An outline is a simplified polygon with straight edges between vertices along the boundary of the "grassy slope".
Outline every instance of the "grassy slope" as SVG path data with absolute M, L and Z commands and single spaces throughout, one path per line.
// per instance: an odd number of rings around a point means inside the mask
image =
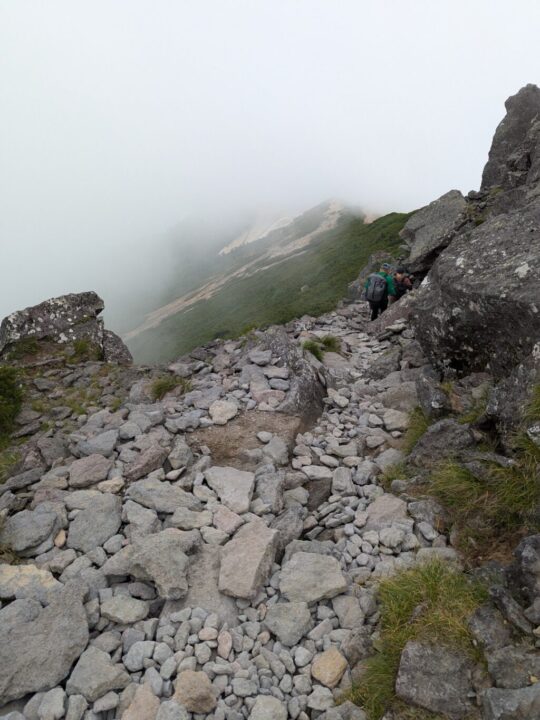
M 210 299 L 199 303 L 188 312 L 177 315 L 163 322 L 159 327 L 145 333 L 129 342 L 137 362 L 154 362 L 172 359 L 216 337 L 236 337 L 250 326 L 283 323 L 304 314 L 318 315 L 332 309 L 346 293 L 347 284 L 355 278 L 372 253 L 380 250 L 397 251 L 400 244 L 398 233 L 410 215 L 392 213 L 366 226 L 361 219 L 346 217 L 336 227 L 320 236 L 319 240 L 307 252 L 250 277 L 231 280 L 220 292 Z M 300 288 L 307 285 L 308 289 L 301 293 Z

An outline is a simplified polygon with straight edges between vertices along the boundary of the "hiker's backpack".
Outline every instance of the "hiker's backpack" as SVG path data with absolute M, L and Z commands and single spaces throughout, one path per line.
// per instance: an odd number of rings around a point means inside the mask
M 365 296 L 367 301 L 374 302 L 380 302 L 385 296 L 387 285 L 386 279 L 377 273 L 372 273 L 367 280 L 367 286 Z

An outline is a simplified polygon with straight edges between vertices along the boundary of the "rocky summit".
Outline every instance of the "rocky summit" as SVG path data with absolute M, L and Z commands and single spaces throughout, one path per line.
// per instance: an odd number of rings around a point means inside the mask
M 0 717 L 18 720 L 396 720 L 411 718 L 530 720 L 540 717 L 540 542 L 538 516 L 538 367 L 534 273 L 539 257 L 535 174 L 522 166 L 523 150 L 534 142 L 540 90 L 529 86 L 507 104 L 509 117 L 496 133 L 481 192 L 464 198 L 455 190 L 412 216 L 403 233 L 414 264 L 426 276 L 422 286 L 369 324 L 365 303 L 341 303 L 335 311 L 198 348 L 165 367 L 131 367 L 127 349 L 103 329 L 100 298 L 93 293 L 65 296 L 9 316 L 0 327 L 0 352 L 7 379 L 17 372 L 19 406 L 0 467 Z

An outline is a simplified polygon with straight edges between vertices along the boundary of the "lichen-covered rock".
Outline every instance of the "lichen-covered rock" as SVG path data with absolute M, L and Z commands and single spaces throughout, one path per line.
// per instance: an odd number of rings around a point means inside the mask
M 540 200 L 536 199 L 525 207 L 490 219 L 468 234 L 458 236 L 440 256 L 432 268 L 417 298 L 413 318 L 418 340 L 432 364 L 442 369 L 452 368 L 462 373 L 489 369 L 496 378 L 504 377 L 528 355 L 533 351 L 540 335 L 540 288 L 534 280 L 540 272 Z
M 0 358 L 7 356 L 12 348 L 19 342 L 29 339 L 46 342 L 50 351 L 54 354 L 53 346 L 65 347 L 79 341 L 85 341 L 90 349 L 97 351 L 104 360 L 121 364 L 130 364 L 132 360 L 130 352 L 118 336 L 111 332 L 104 330 L 103 321 L 99 316 L 104 308 L 103 300 L 93 291 L 74 294 L 70 294 L 47 300 L 37 305 L 12 313 L 3 320 L 0 326 Z

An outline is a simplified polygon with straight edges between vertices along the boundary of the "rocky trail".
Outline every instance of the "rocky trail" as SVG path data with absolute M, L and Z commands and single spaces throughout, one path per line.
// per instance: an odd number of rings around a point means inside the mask
M 371 582 L 428 554 L 456 554 L 418 509 L 411 515 L 404 500 L 384 491 L 377 479 L 383 469 L 403 459 L 398 444 L 417 400 L 414 380 L 424 359 L 404 322 L 389 326 L 382 340 L 365 334 L 364 306 L 353 305 L 317 319 L 305 318 L 287 328 L 255 333 L 248 341 L 216 343 L 171 366 L 173 373 L 190 378 L 191 389 L 182 395 L 174 391 L 155 403 L 149 400 L 149 379 L 136 379 L 123 406 L 80 415 L 72 433 L 50 429 L 34 437 L 22 471 L 0 486 L 0 506 L 9 512 L 0 539 L 21 557 L 20 564 L 0 565 L 0 667 L 0 695 L 6 702 L 25 696 L 25 718 L 68 718 L 189 718 L 240 719 L 334 717 L 363 718 L 363 711 L 349 703 L 333 708 L 351 683 L 351 670 L 376 629 L 378 616 Z M 342 353 L 325 353 L 323 364 L 300 349 L 303 339 L 330 336 L 338 338 Z M 78 370 L 80 377 L 91 375 L 101 363 L 87 363 Z M 294 415 L 300 399 L 309 416 Z M 238 461 L 233 462 L 226 438 L 230 436 Z M 229 464 L 219 464 L 225 445 Z M 33 381 L 44 392 L 47 381 Z M 311 425 L 319 400 L 321 413 Z M 217 458 L 211 448 L 217 437 Z
M 421 286 L 369 324 L 364 303 L 341 304 L 334 312 L 208 344 L 164 367 L 131 367 L 129 351 L 99 318 L 104 305 L 95 293 L 63 296 L 9 316 L 0 325 L 0 401 L 16 402 L 22 382 L 24 393 L 0 461 L 0 719 L 22 720 L 536 720 L 540 717 L 540 534 L 540 414 L 539 285 L 530 281 L 540 273 L 540 89 L 529 84 L 507 102 L 507 116 L 496 131 L 481 190 L 464 197 L 454 190 L 412 215 L 403 232 L 415 271 L 425 278 Z M 380 588 L 416 572 L 422 581 L 388 600 Z M 368 675 L 371 660 L 391 663 L 386 673 Z M 371 705 L 357 692 L 368 676 Z M 400 637 L 385 636 L 393 617 Z

